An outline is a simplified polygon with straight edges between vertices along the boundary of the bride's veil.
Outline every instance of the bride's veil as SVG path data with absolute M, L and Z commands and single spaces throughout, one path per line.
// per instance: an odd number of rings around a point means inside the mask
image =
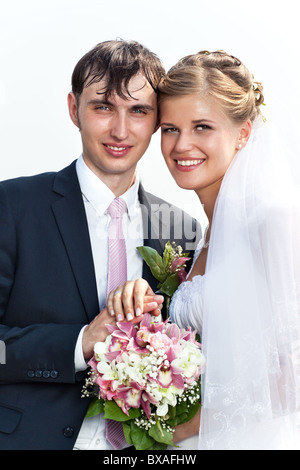
M 297 428 L 297 414 L 300 404 L 300 167 L 300 154 L 290 142 L 289 135 L 284 133 L 281 127 L 274 131 L 271 118 L 265 122 L 260 118 L 254 123 L 250 139 L 244 149 L 238 152 L 225 176 L 216 204 L 212 226 L 205 281 L 203 333 L 203 351 L 207 358 L 206 372 L 203 377 L 203 401 L 199 439 L 200 449 L 299 449 L 300 434 Z

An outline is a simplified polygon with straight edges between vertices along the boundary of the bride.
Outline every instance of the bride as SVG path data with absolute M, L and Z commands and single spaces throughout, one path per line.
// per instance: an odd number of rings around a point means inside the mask
M 195 254 L 193 264 L 185 282 L 181 284 L 171 300 L 170 319 L 181 327 L 191 326 L 200 333 L 207 366 L 202 381 L 202 411 L 189 423 L 179 426 L 175 433 L 175 439 L 190 449 L 240 449 L 283 450 L 300 448 L 300 433 L 297 423 L 300 399 L 300 177 L 298 160 L 293 147 L 287 148 L 289 137 L 284 135 L 284 146 L 280 147 L 277 133 L 272 132 L 272 123 L 263 118 L 261 108 L 264 100 L 262 84 L 254 80 L 246 67 L 236 58 L 222 51 L 212 52 L 203 51 L 182 59 L 170 70 L 160 85 L 159 98 L 162 152 L 167 166 L 179 187 L 196 191 L 209 222 L 204 237 Z M 123 299 L 130 299 L 135 308 L 142 308 L 141 297 L 133 292 L 151 293 L 146 281 L 140 280 L 127 282 L 123 287 Z M 112 309 L 118 310 L 112 291 L 108 301 Z

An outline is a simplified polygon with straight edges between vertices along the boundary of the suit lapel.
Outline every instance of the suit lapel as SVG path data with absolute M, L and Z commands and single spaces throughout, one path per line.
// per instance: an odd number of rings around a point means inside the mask
M 148 246 L 154 249 L 161 255 L 162 255 L 164 248 L 164 242 L 162 242 L 159 236 L 159 225 L 160 223 L 158 215 L 153 211 L 151 211 L 151 203 L 146 193 L 140 184 L 139 191 L 139 199 L 141 204 L 142 212 L 143 223 L 144 233 L 144 246 Z M 143 277 L 149 284 L 154 291 L 156 291 L 158 282 L 153 276 L 149 268 L 145 262 L 143 264 Z
M 64 243 L 78 288 L 89 320 L 95 317 L 99 311 L 97 291 L 93 259 L 85 211 L 79 184 L 76 172 L 75 163 L 74 163 L 57 174 L 54 182 L 53 191 L 63 196 L 52 204 L 52 208 L 58 227 L 59 231 Z
M 171 210 L 167 202 L 155 198 L 151 201 L 151 195 L 145 191 L 140 184 L 139 193 L 139 199 L 142 207 L 144 234 L 144 245 L 152 247 L 162 256 L 167 240 L 173 241 L 179 245 L 185 242 L 183 235 L 180 240 L 174 237 L 175 223 L 172 227 Z M 147 280 L 153 290 L 156 292 L 158 281 L 154 279 L 148 266 L 144 262 L 143 271 L 143 278 Z M 186 269 L 188 273 L 191 266 L 194 252 L 193 250 L 189 250 L 189 255 L 191 259 L 186 263 L 187 265 Z M 165 218 L 162 213 L 165 204 L 166 208 Z M 183 224 L 182 213 L 180 213 L 180 223 Z M 181 233 L 184 234 L 184 228 L 182 224 L 181 229 Z M 159 234 L 165 234 L 166 238 L 163 239 Z

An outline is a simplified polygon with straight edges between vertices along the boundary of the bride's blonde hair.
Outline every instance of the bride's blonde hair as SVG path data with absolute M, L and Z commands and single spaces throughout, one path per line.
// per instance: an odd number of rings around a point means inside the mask
M 224 51 L 220 50 L 215 52 L 201 51 L 195 54 L 184 57 L 174 66 L 169 71 L 165 77 L 161 80 L 159 87 L 159 103 L 167 96 L 180 96 L 190 94 L 201 94 L 219 100 L 227 116 L 236 122 L 244 122 L 249 119 L 252 121 L 260 114 L 260 106 L 264 100 L 262 84 L 254 80 L 253 76 L 240 60 Z

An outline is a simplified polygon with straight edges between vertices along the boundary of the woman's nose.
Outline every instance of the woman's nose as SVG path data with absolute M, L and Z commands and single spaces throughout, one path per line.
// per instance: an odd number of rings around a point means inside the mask
M 180 133 L 178 136 L 174 149 L 175 151 L 179 153 L 183 153 L 191 150 L 193 147 L 194 146 L 192 136 L 188 133 Z

